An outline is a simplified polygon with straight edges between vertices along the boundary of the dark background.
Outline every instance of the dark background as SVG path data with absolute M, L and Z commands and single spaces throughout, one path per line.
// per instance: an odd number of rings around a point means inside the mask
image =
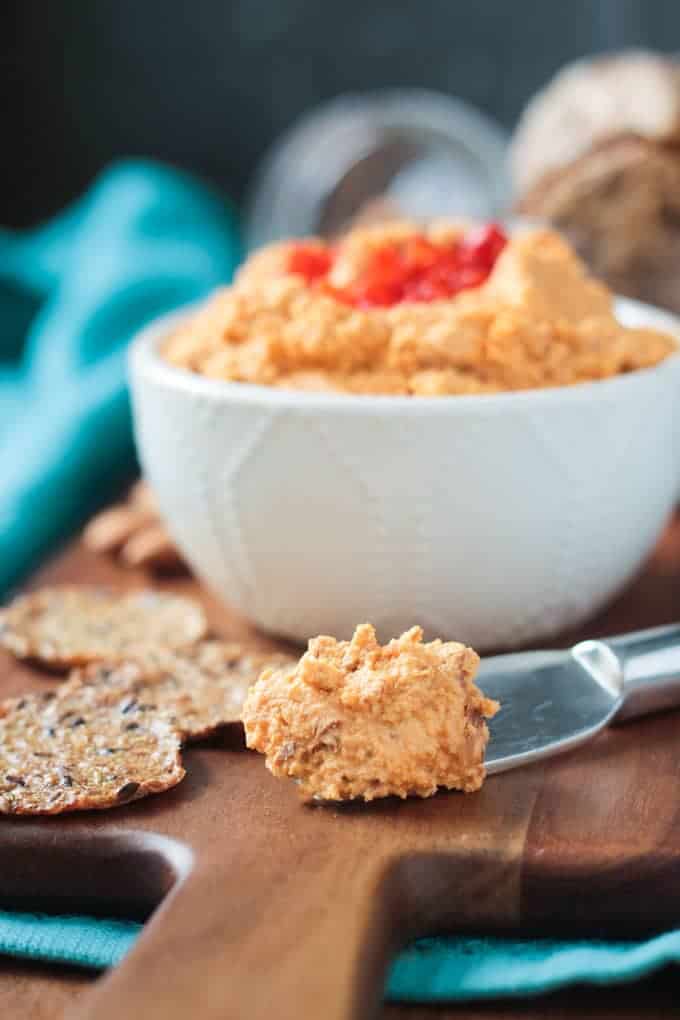
M 425 86 L 462 96 L 511 127 L 529 95 L 565 62 L 587 53 L 639 44 L 670 51 L 680 49 L 680 0 L 371 0 L 0 0 L 0 94 L 2 101 L 2 148 L 0 152 L 0 224 L 27 225 L 47 216 L 80 191 L 104 164 L 122 155 L 151 155 L 205 174 L 239 200 L 255 164 L 269 142 L 309 106 L 344 91 L 395 85 Z

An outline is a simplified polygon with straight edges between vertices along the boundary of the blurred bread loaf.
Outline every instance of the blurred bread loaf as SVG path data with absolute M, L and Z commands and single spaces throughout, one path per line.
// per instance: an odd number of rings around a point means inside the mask
M 511 164 L 515 194 L 515 210 L 525 217 L 549 221 L 565 233 L 596 272 L 616 291 L 680 311 L 680 65 L 672 59 L 638 50 L 579 62 L 564 69 L 530 101 L 518 125 L 511 146 Z

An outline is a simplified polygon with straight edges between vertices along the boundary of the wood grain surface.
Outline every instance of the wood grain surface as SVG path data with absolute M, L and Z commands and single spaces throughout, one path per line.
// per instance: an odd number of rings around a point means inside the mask
M 529 932 L 640 933 L 680 922 L 680 810 L 678 806 L 680 712 L 612 731 L 565 759 L 489 779 L 479 795 L 442 794 L 428 801 L 383 802 L 370 807 L 327 808 L 302 806 L 292 785 L 271 778 L 259 757 L 244 750 L 238 727 L 186 755 L 188 778 L 170 793 L 106 813 L 43 820 L 0 821 L 0 903 L 57 910 L 86 910 L 152 917 L 135 948 L 120 967 L 96 982 L 81 974 L 8 961 L 0 971 L 0 1016 L 194 1018 L 241 1017 L 352 1018 L 379 1015 L 384 970 L 391 954 L 410 937 L 440 930 L 517 930 Z M 526 1003 L 499 1003 L 451 1008 L 436 1015 L 479 1017 L 662 1016 L 673 998 L 670 979 L 661 977 L 634 990 L 583 991 Z M 672 523 L 646 571 L 609 611 L 583 631 L 592 636 L 677 620 L 680 603 L 680 522 Z M 34 578 L 33 583 L 77 581 L 138 585 L 147 579 L 73 547 Z M 202 597 L 215 631 L 259 648 L 277 646 L 201 592 L 191 579 L 179 577 L 163 585 Z M 2 694 L 46 684 L 45 678 L 3 658 L 0 664 Z M 385 1014 L 409 1018 L 433 1012 L 389 1006 Z

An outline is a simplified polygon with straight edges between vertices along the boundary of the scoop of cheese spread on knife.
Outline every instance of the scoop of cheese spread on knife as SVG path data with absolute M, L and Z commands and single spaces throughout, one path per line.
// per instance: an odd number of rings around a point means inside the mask
M 473 650 L 460 643 L 437 640 L 424 644 L 421 627 L 415 627 L 382 647 L 377 641 L 373 626 L 362 623 L 348 642 L 321 635 L 309 641 L 308 650 L 295 667 L 265 671 L 248 692 L 242 715 L 248 746 L 265 754 L 267 767 L 276 776 L 296 779 L 303 798 L 334 801 L 360 798 L 368 801 L 388 795 L 430 797 L 441 787 L 472 792 L 481 786 L 485 777 L 484 756 L 489 734 L 485 720 L 495 715 L 499 703 L 486 698 L 473 682 L 480 658 Z

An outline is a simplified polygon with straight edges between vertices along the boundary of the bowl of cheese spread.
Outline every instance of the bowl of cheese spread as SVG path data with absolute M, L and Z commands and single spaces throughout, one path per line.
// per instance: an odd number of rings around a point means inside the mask
M 199 305 L 154 322 L 135 341 L 129 361 L 138 452 L 171 532 L 190 564 L 222 597 L 269 631 L 302 641 L 315 632 L 350 636 L 358 619 L 372 619 L 382 637 L 400 632 L 417 620 L 428 634 L 455 635 L 478 648 L 509 647 L 549 636 L 584 619 L 625 584 L 648 553 L 677 496 L 677 398 L 680 382 L 675 320 L 656 309 L 615 297 L 590 275 L 564 239 L 549 230 L 528 230 L 508 237 L 498 224 L 395 223 L 354 230 L 332 244 L 315 239 L 276 243 L 251 256 L 234 281 Z

